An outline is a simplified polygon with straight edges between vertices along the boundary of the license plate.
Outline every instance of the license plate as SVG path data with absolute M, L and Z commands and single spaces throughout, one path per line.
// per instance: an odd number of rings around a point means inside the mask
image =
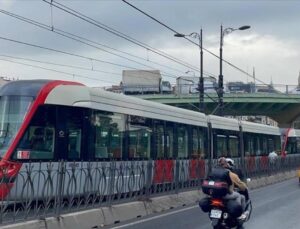
M 216 183 L 213 181 L 209 181 L 208 184 L 210 185 L 214 185 Z
M 222 214 L 222 211 L 220 210 L 212 209 L 210 213 L 210 217 L 213 218 L 220 219 Z

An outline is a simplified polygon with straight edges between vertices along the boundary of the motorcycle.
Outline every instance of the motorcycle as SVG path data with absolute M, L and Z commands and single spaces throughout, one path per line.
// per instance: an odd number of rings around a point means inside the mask
M 241 219 L 237 218 L 241 213 L 241 207 L 233 200 L 228 200 L 221 198 L 226 195 L 227 191 L 227 184 L 223 182 L 207 181 L 207 180 L 203 182 L 202 189 L 204 193 L 208 194 L 208 197 L 202 199 L 202 203 L 198 203 L 203 211 L 208 213 L 212 225 L 214 229 L 229 229 L 234 228 L 241 229 L 243 228 L 243 224 L 249 220 L 251 216 L 252 209 L 252 205 L 251 201 L 248 197 L 248 192 L 246 196 L 245 218 Z M 234 209 L 238 209 L 237 211 Z
M 248 212 L 245 219 L 241 220 L 240 220 L 236 217 L 232 216 L 228 211 L 227 207 L 228 201 L 222 199 L 212 198 L 211 199 L 211 209 L 209 212 L 209 217 L 211 221 L 211 223 L 214 229 L 227 229 L 234 228 L 241 229 L 243 228 L 243 224 L 249 220 L 251 216 L 252 209 L 252 205 L 251 200 L 248 200 L 246 204 L 246 212 Z

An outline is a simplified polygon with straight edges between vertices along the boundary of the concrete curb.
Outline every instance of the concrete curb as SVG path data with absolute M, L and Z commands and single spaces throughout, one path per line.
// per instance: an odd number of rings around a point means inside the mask
M 15 224 L 0 227 L 0 228 L 5 229 L 81 229 L 101 228 L 105 225 L 111 225 L 128 220 L 153 214 L 184 206 L 193 205 L 197 202 L 204 196 L 201 191 L 197 190 L 182 192 L 178 194 L 173 194 L 159 197 L 155 197 L 144 201 L 138 201 L 122 204 L 114 205 L 110 207 L 105 207 L 73 213 L 65 214 L 58 218 L 50 217 L 44 220 L 36 220 Z M 285 172 L 278 174 L 253 179 L 248 185 L 251 190 L 264 186 L 279 182 L 296 177 L 296 171 L 291 171 L 289 172 Z

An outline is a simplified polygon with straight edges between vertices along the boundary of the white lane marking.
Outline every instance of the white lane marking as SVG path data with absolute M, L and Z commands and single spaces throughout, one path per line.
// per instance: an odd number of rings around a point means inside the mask
M 114 227 L 111 228 L 113 229 L 117 229 L 131 226 L 145 222 L 160 218 L 171 215 L 182 212 L 192 209 L 196 208 L 200 208 L 199 207 L 198 205 L 194 205 L 196 206 L 187 207 L 183 209 L 176 210 L 168 213 L 163 214 L 148 218 L 144 219 L 134 222 L 118 226 Z

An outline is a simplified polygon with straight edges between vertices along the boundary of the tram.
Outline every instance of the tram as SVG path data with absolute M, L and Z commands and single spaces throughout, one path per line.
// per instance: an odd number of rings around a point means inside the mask
M 113 189 L 102 190 L 102 196 L 114 192 L 118 192 L 117 175 L 111 175 L 101 180 L 102 184 L 90 185 L 99 182 L 96 174 L 108 174 L 99 169 L 92 175 L 87 172 L 90 167 L 95 167 L 100 164 L 106 167 L 121 166 L 123 162 L 132 161 L 141 168 L 145 162 L 152 162 L 153 168 L 149 174 L 141 173 L 122 177 L 122 184 L 130 183 L 130 179 L 138 179 L 131 188 L 127 186 L 121 191 L 125 193 L 129 189 L 140 189 L 146 184 L 145 178 L 150 177 L 151 184 L 172 183 L 176 174 L 176 160 L 188 168 L 183 169 L 187 175 L 181 177 L 186 180 L 198 179 L 205 176 L 209 164 L 220 156 L 231 157 L 241 166 L 243 158 L 252 158 L 259 160 L 266 157 L 270 151 L 281 151 L 281 133 L 279 128 L 210 115 L 200 113 L 110 92 L 94 88 L 90 88 L 76 82 L 45 80 L 21 80 L 8 83 L 0 89 L 0 198 L 20 199 L 24 193 L 24 187 L 29 184 L 30 191 L 35 197 L 42 198 L 48 195 L 54 195 L 54 190 L 61 189 L 63 195 L 70 195 L 71 189 L 78 195 L 88 191 L 93 192 L 98 192 L 104 184 L 115 181 Z M 67 174 L 63 180 L 59 178 L 61 161 L 67 170 Z M 24 174 L 30 174 L 36 170 L 35 176 L 31 175 L 29 180 L 24 178 Z M 201 172 L 196 168 L 201 163 Z M 61 182 L 66 183 L 61 188 Z M 248 166 L 254 163 L 250 161 Z
M 300 130 L 289 128 L 282 131 L 284 139 L 285 139 L 282 153 L 284 157 L 285 156 L 287 155 L 292 156 L 290 155 L 294 156 L 300 153 Z M 300 167 L 298 167 L 297 174 L 298 179 L 300 185 Z

